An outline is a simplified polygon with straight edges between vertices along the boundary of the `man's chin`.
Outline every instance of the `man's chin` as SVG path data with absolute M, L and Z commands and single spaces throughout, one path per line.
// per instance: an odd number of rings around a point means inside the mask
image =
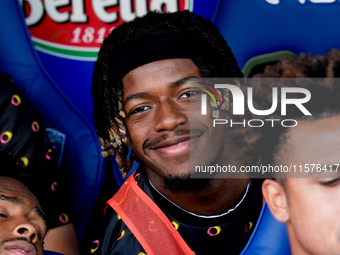
M 173 193 L 184 193 L 200 191 L 205 189 L 211 180 L 211 179 L 194 178 L 190 178 L 190 175 L 183 176 L 179 176 L 169 175 L 164 179 L 164 187 Z

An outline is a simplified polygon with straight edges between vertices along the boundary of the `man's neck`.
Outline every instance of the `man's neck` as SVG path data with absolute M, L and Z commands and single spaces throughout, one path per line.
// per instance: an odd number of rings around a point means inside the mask
M 243 179 L 211 179 L 204 189 L 197 191 L 193 191 L 182 193 L 175 193 L 166 188 L 162 179 L 156 178 L 152 173 L 149 178 L 154 187 L 163 195 L 168 199 L 185 210 L 200 215 L 209 216 L 222 214 L 235 207 L 235 206 L 243 197 L 246 191 L 249 180 L 245 178 Z

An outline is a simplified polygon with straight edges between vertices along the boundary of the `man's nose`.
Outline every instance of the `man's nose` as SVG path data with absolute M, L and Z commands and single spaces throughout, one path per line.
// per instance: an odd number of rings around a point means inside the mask
M 26 219 L 22 219 L 20 223 L 15 227 L 14 231 L 14 235 L 19 236 L 17 237 L 25 238 L 33 243 L 36 243 L 38 239 L 38 231 L 34 224 L 33 224 L 29 221 Z
M 156 109 L 155 120 L 155 129 L 157 132 L 164 131 L 171 131 L 175 130 L 177 126 L 184 124 L 188 122 L 188 118 L 187 113 L 184 109 L 178 106 L 175 102 L 171 102 L 171 100 L 167 101 L 163 101 L 159 103 Z

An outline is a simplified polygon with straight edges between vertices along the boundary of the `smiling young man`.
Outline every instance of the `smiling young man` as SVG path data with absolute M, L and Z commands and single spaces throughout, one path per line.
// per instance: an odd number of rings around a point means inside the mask
M 236 80 L 243 76 L 229 47 L 215 26 L 209 21 L 189 11 L 173 13 L 151 13 L 115 28 L 104 42 L 100 50 L 94 71 L 92 93 L 94 101 L 94 115 L 97 131 L 104 156 L 116 154 L 116 159 L 125 178 L 135 158 L 140 164 L 138 170 L 125 182 L 117 193 L 108 203 L 103 224 L 98 239 L 94 241 L 91 253 L 100 254 L 191 254 L 240 254 L 251 237 L 262 208 L 262 196 L 259 187 L 248 178 L 200 179 L 190 178 L 191 163 L 190 151 L 196 151 L 200 165 L 207 165 L 217 159 L 222 160 L 222 151 L 234 164 L 241 164 L 243 157 L 241 140 L 237 148 L 224 128 L 212 128 L 212 108 L 207 118 L 203 120 L 200 113 L 200 93 L 190 86 L 190 78 L 215 77 L 227 77 Z M 218 110 L 221 116 L 230 114 L 222 105 Z M 129 147 L 132 152 L 128 160 Z M 194 112 L 192 107 L 198 107 Z
M 298 173 L 286 174 L 274 179 L 265 179 L 262 188 L 264 196 L 273 214 L 278 220 L 286 223 L 293 255 L 340 255 L 340 163 L 339 159 L 340 143 L 340 84 L 339 80 L 340 74 L 340 51 L 332 50 L 324 56 L 303 55 L 295 60 L 284 59 L 272 67 L 268 67 L 264 73 L 258 76 L 262 78 L 269 77 L 296 78 L 300 79 L 299 85 L 309 90 L 311 94 L 311 100 L 304 105 L 311 112 L 312 116 L 306 117 L 300 112 L 287 111 L 285 118 L 298 120 L 298 126 L 290 128 L 277 127 L 274 132 L 265 132 L 263 141 L 269 141 L 273 146 L 268 146 L 262 156 L 266 162 L 277 165 L 296 166 Z M 292 85 L 287 78 L 284 86 Z M 270 98 L 269 86 L 264 87 Z M 269 98 L 261 98 L 261 103 Z M 327 77 L 321 79 L 316 77 Z

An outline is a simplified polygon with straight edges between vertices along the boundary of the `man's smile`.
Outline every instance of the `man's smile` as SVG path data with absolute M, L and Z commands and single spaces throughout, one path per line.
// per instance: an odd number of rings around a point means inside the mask
M 168 139 L 160 143 L 152 149 L 153 149 L 165 155 L 166 156 L 176 156 L 181 155 L 189 151 L 190 151 L 190 143 L 191 139 L 190 136 L 183 136 L 185 137 L 180 137 L 172 139 Z
M 173 157 L 180 156 L 186 153 L 189 153 L 192 146 L 202 135 L 203 132 L 200 130 L 192 130 L 188 131 L 175 132 L 174 136 L 165 135 L 167 136 L 162 136 L 152 141 L 145 143 L 144 149 L 149 149 L 160 153 L 164 156 L 169 157 Z

